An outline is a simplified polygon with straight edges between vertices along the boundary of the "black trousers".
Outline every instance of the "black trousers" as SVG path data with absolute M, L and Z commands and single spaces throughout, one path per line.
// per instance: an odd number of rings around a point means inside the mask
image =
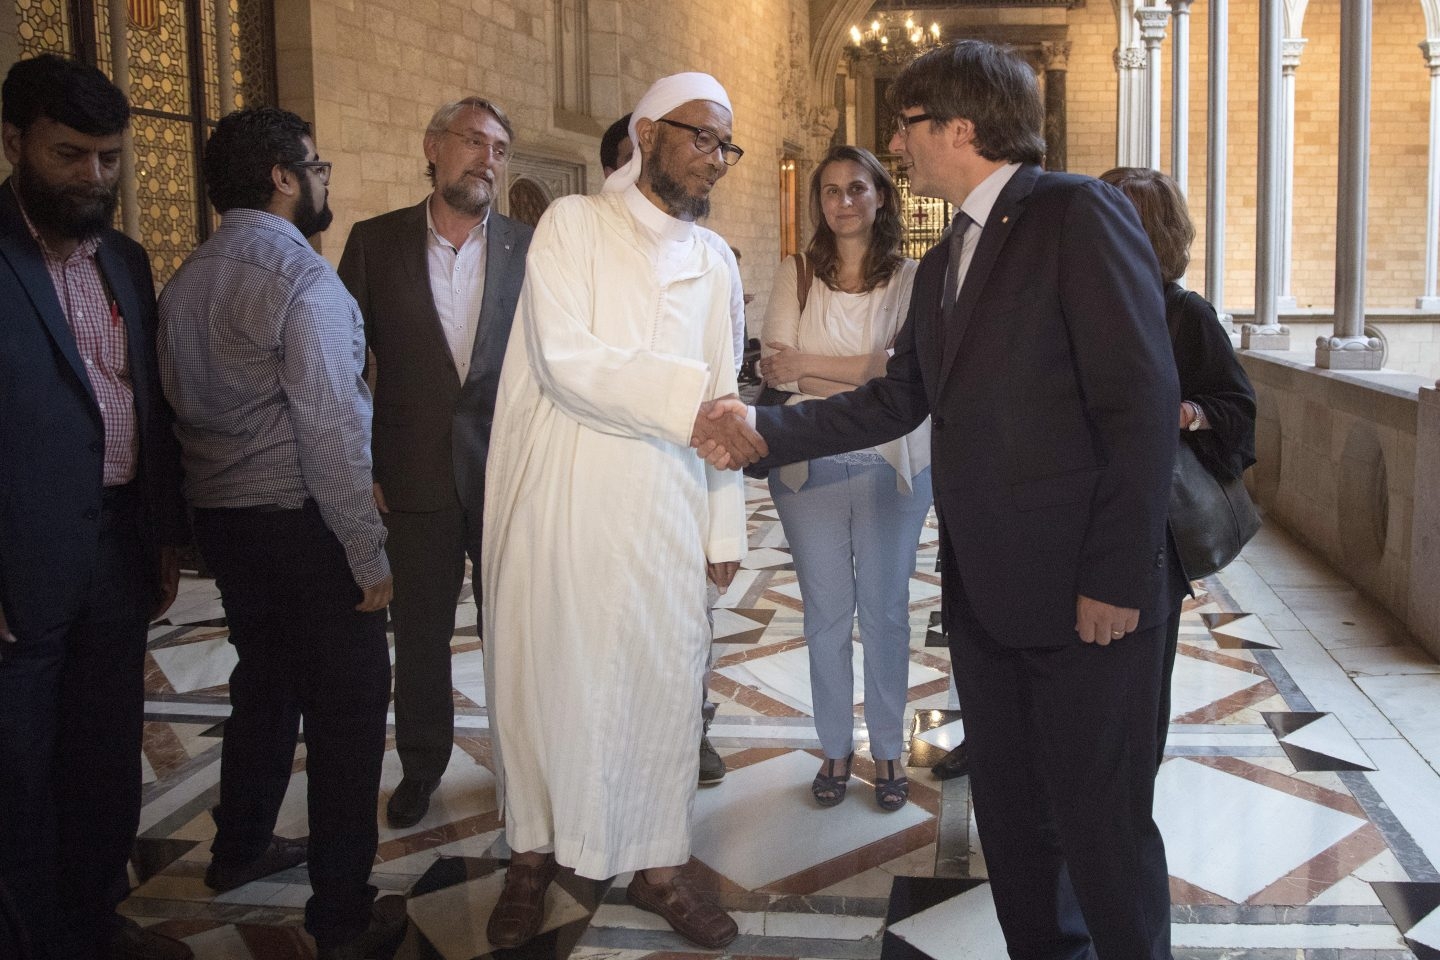
M 354 609 L 362 596 L 349 571 L 343 549 L 311 501 L 301 510 L 201 509 L 195 513 L 195 532 L 202 554 L 216 576 L 238 660 L 229 681 L 232 712 L 224 730 L 219 804 L 214 813 L 217 831 L 211 854 L 220 862 L 245 863 L 261 854 L 270 840 L 290 776 L 302 717 L 307 755 L 310 879 L 314 894 L 306 906 L 305 926 L 322 949 L 352 940 L 367 927 L 375 889 L 368 881 L 378 843 L 376 809 L 384 745 L 390 674 L 383 610 L 364 614 Z
M 1103 648 L 1075 641 L 1052 647 L 1016 649 L 1000 647 L 981 626 L 963 596 L 957 596 L 950 644 L 971 761 L 972 799 L 997 912 L 1013 960 L 1170 960 L 1170 898 L 1163 840 L 1152 818 L 1159 698 L 1165 625 L 1131 634 Z
M 132 486 L 108 490 L 103 500 L 97 560 L 91 582 L 80 586 L 81 604 L 48 624 L 9 623 L 19 642 L 5 648 L 0 666 L 0 885 L 18 914 L 30 952 L 40 957 L 90 959 L 103 953 L 119 924 L 114 908 L 128 893 L 126 866 L 140 817 L 144 663 L 147 620 L 157 595 L 156 565 L 142 538 L 140 502 Z
M 395 640 L 395 745 L 406 777 L 439 780 L 448 765 L 453 745 L 454 723 L 451 666 L 451 642 L 455 629 L 456 605 L 463 584 L 465 559 L 467 551 L 478 575 L 482 531 L 479 517 L 468 513 L 457 501 L 443 510 L 421 513 L 392 510 L 382 516 L 388 531 L 387 548 L 394 578 L 394 597 L 390 608 Z M 482 601 L 478 583 L 473 590 L 478 613 Z

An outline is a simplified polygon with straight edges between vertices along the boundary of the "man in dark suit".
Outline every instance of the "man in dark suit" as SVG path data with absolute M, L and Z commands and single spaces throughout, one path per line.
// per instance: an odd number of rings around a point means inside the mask
M 466 554 L 479 569 L 486 455 L 500 369 L 523 276 L 532 229 L 492 210 L 495 192 L 507 164 L 515 132 L 501 107 L 480 97 L 469 97 L 438 108 L 424 136 L 424 150 L 433 191 L 423 202 L 354 225 L 338 271 L 360 306 L 375 366 L 374 495 L 388 531 L 387 546 L 396 586 L 391 612 L 395 636 L 395 729 L 404 778 L 386 805 L 391 827 L 411 827 L 422 819 L 449 761 L 454 736 L 450 649 Z
M 171 413 L 161 393 L 155 361 L 156 304 L 150 268 L 142 247 L 110 227 L 117 200 L 120 155 L 130 110 L 123 94 L 98 71 L 49 54 L 14 64 L 3 85 L 3 142 L 14 173 L 0 188 L 0 487 L 0 737 L 0 895 L 15 906 L 33 955 L 53 958 L 190 957 L 186 945 L 142 930 L 114 913 L 127 891 L 126 866 L 140 815 L 143 684 L 147 623 L 170 606 L 178 583 L 177 547 L 187 539 Z
M 911 312 L 884 377 L 830 400 L 755 411 L 770 452 L 762 467 L 889 441 L 932 416 L 935 499 L 945 535 L 941 555 L 948 632 L 971 756 L 972 796 L 999 919 L 1013 958 L 1131 960 L 1169 957 L 1169 898 L 1163 842 L 1150 815 L 1164 627 L 1176 569 L 1166 552 L 1165 523 L 1179 403 L 1157 264 L 1133 211 L 1120 193 L 1091 178 L 1041 171 L 1043 110 L 1031 69 L 1011 50 L 965 40 L 925 55 L 904 70 L 890 88 L 898 126 L 890 145 L 908 168 L 914 192 L 945 198 L 960 210 L 950 237 L 926 255 L 917 274 Z

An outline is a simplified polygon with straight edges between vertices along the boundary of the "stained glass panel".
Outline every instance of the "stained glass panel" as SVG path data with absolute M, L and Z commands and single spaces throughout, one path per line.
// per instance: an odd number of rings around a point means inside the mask
M 73 47 L 68 12 L 68 4 L 63 0 L 16 0 L 16 4 L 20 53 L 22 59 L 46 52 L 69 54 Z
M 134 120 L 137 186 L 141 241 L 149 254 L 156 280 L 162 283 L 169 278 L 198 243 L 196 212 L 200 198 L 195 180 L 192 129 L 187 121 L 137 115 Z

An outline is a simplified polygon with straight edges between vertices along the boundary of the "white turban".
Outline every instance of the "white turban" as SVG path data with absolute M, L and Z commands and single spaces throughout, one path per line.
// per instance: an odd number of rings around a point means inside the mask
M 612 173 L 604 182 L 601 192 L 619 192 L 636 183 L 641 171 L 642 161 L 637 134 L 637 124 L 641 118 L 657 120 L 687 102 L 698 100 L 712 101 L 732 111 L 726 90 L 713 77 L 705 73 L 687 72 L 664 77 L 654 83 L 638 102 L 632 114 L 628 132 L 635 151 L 626 165 Z

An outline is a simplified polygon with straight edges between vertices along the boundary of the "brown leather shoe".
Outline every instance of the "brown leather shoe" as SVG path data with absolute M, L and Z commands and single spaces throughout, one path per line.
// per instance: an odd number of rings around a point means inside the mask
M 536 867 L 512 861 L 507 869 L 503 889 L 487 923 L 487 938 L 491 946 L 505 948 L 516 947 L 534 938 L 539 931 L 543 920 L 546 890 L 557 874 L 559 869 L 553 855 L 546 855 L 545 861 Z
M 643 871 L 636 871 L 627 889 L 627 900 L 636 907 L 660 915 L 681 936 L 703 948 L 714 949 L 728 945 L 738 934 L 738 928 L 734 920 L 717 905 L 707 900 L 693 888 L 681 873 L 667 883 L 651 884 L 645 880 Z

